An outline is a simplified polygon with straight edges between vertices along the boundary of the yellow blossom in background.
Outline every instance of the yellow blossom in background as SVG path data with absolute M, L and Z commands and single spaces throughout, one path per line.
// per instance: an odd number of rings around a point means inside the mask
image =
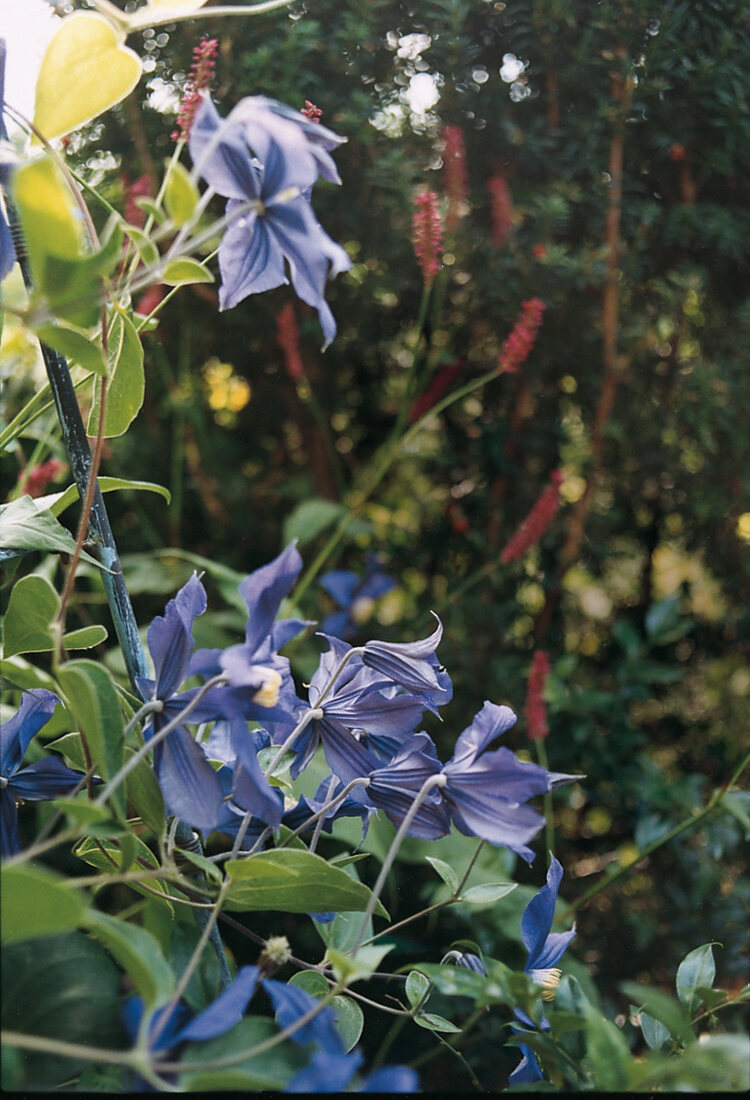
M 736 530 L 738 537 L 747 542 L 750 542 L 750 512 L 745 512 L 738 518 Z
M 208 391 L 207 399 L 210 408 L 214 411 L 217 422 L 226 426 L 232 424 L 237 413 L 247 405 L 252 395 L 251 387 L 245 378 L 235 374 L 232 364 L 222 362 L 216 357 L 212 357 L 205 364 L 202 371 L 203 379 Z

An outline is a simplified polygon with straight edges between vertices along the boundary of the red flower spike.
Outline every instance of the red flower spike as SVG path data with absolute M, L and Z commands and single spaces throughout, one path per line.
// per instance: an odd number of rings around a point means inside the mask
M 501 552 L 500 560 L 502 564 L 507 564 L 524 556 L 526 552 L 542 538 L 555 516 L 559 506 L 559 487 L 562 481 L 562 473 L 556 469 L 550 476 L 550 482 L 545 488 L 527 516 Z
M 433 191 L 423 191 L 416 195 L 414 202 L 413 227 L 413 248 L 426 283 L 431 283 L 441 268 L 442 242 L 442 227 L 438 207 L 438 195 Z
M 546 738 L 549 732 L 547 720 L 546 706 L 543 696 L 546 680 L 550 670 L 550 663 L 547 653 L 541 650 L 537 650 L 533 653 L 527 686 L 527 692 L 524 712 L 529 740 L 540 740 Z
M 500 176 L 494 176 L 487 182 L 487 187 L 490 194 L 491 212 L 491 241 L 494 247 L 500 247 L 512 229 L 514 222 L 514 216 L 512 200 L 509 187 L 505 179 Z
M 218 50 L 218 39 L 204 37 L 193 51 L 193 61 L 186 88 L 179 109 L 176 128 L 171 135 L 173 140 L 188 140 L 194 117 L 202 98 L 201 94 L 212 82 Z
M 542 319 L 543 312 L 546 307 L 544 302 L 536 297 L 523 302 L 520 313 L 511 332 L 504 343 L 498 358 L 498 373 L 515 373 L 528 356 L 535 342 Z
M 463 132 L 459 126 L 445 126 L 441 132 L 444 140 L 443 165 L 445 191 L 448 199 L 448 213 L 446 224 L 448 231 L 454 231 L 463 216 L 468 193 L 468 180 Z
M 294 308 L 291 303 L 287 303 L 280 311 L 276 317 L 277 333 L 277 343 L 284 353 L 285 365 L 288 374 L 293 381 L 297 382 L 305 377 L 304 365 L 300 354 L 299 343 L 299 335 Z
M 58 481 L 67 468 L 67 464 L 57 459 L 51 459 L 33 468 L 25 481 L 24 492 L 32 497 L 37 497 L 42 495 L 50 482 Z M 20 482 L 24 476 L 23 471 L 19 478 Z
M 305 99 L 305 105 L 300 112 L 311 121 L 319 123 L 323 114 L 322 110 L 310 101 Z

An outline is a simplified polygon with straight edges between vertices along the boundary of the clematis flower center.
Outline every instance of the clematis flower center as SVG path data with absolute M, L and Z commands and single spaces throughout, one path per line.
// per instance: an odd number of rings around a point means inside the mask
M 545 969 L 533 969 L 529 971 L 529 975 L 534 983 L 542 987 L 542 999 L 546 1001 L 553 1000 L 563 972 L 558 968 L 554 967 Z
M 353 601 L 350 611 L 351 617 L 355 623 L 361 625 L 368 621 L 372 613 L 375 601 L 371 597 L 363 596 Z
M 282 682 L 282 678 L 278 671 L 271 669 L 263 669 L 265 676 L 263 684 L 252 697 L 252 701 L 263 707 L 274 707 L 278 701 L 280 687 Z

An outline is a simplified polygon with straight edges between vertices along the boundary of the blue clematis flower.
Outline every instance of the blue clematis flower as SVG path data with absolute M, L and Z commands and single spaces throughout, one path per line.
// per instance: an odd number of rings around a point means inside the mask
M 231 309 L 248 296 L 292 282 L 296 295 L 317 310 L 327 347 L 337 333 L 335 319 L 323 296 L 328 273 L 335 275 L 352 267 L 347 253 L 327 235 L 317 221 L 305 193 L 329 158 L 324 142 L 316 144 L 307 139 L 303 116 L 293 122 L 262 104 L 241 108 L 223 120 L 210 100 L 206 97 L 196 113 L 190 136 L 190 150 L 197 174 L 228 201 L 226 211 L 228 224 L 218 252 L 222 281 L 219 294 L 220 309 Z
M 166 607 L 164 617 L 155 617 L 148 631 L 148 644 L 155 668 L 155 679 L 139 678 L 137 684 L 145 700 L 159 701 L 162 705 L 144 734 L 147 740 L 185 709 L 200 689 L 177 690 L 188 675 L 193 643 L 192 628 L 195 618 L 206 610 L 207 603 L 205 590 L 197 575 L 193 575 Z M 202 748 L 183 725 L 179 725 L 154 748 L 154 769 L 168 810 L 194 828 L 207 832 L 214 828 L 218 819 L 223 796 L 219 782 Z M 223 716 L 227 689 L 219 686 L 208 691 L 189 716 L 190 721 L 198 723 Z
M 452 685 L 447 672 L 440 666 L 435 653 L 442 636 L 443 629 L 439 618 L 435 616 L 438 624 L 434 632 L 426 638 L 412 643 L 400 643 L 369 640 L 363 648 L 363 661 L 366 666 L 380 673 L 391 682 L 399 685 L 424 699 L 427 706 L 437 714 L 436 707 L 450 701 L 452 697 Z
M 50 719 L 59 700 L 55 694 L 43 689 L 34 689 L 24 693 L 18 710 L 12 718 L 0 726 L 0 830 L 2 857 L 6 858 L 21 850 L 18 828 L 17 801 L 43 801 L 68 794 L 80 785 L 83 776 L 67 767 L 57 756 L 51 755 L 25 768 L 21 767 L 26 750 L 31 740 Z
M 383 809 L 394 825 L 399 826 L 410 809 L 416 796 L 428 778 L 440 772 L 440 764 L 434 744 L 426 733 L 420 732 L 405 741 L 394 757 L 385 765 L 377 767 L 370 772 L 366 796 L 377 807 Z M 445 835 L 450 830 L 450 818 L 441 794 L 437 788 L 432 788 L 423 800 L 408 830 L 409 835 L 425 839 L 437 839 Z
M 553 855 L 544 885 L 526 906 L 521 922 L 522 939 L 527 952 L 527 959 L 524 969 L 535 983 L 542 986 L 542 1000 L 551 1000 L 562 975 L 557 965 L 576 933 L 575 925 L 568 933 L 551 933 L 558 891 L 563 874 L 563 867 Z M 508 1079 L 510 1084 L 531 1083 L 543 1078 L 532 1047 L 521 1043 L 522 1060 Z M 523 1012 L 515 1010 L 516 1019 L 528 1027 L 535 1028 L 534 1022 Z M 540 1023 L 541 1030 L 548 1030 L 549 1023 L 542 1017 Z
M 319 579 L 319 583 L 339 606 L 341 610 L 326 617 L 321 624 L 321 629 L 324 633 L 337 636 L 347 640 L 356 635 L 359 628 L 370 616 L 376 599 L 394 588 L 397 582 L 383 570 L 381 560 L 377 554 L 370 553 L 367 557 L 364 576 L 360 577 L 357 573 L 344 570 L 337 570 L 326 573 Z
M 337 1093 L 346 1089 L 363 1060 L 362 1054 L 355 1050 L 348 1054 L 336 1055 L 319 1052 L 315 1054 L 308 1065 L 294 1076 L 283 1091 L 290 1093 Z M 419 1088 L 419 1080 L 415 1071 L 405 1066 L 387 1066 L 374 1071 L 366 1077 L 357 1092 L 377 1092 L 383 1095 L 417 1092 Z
M 492 752 L 484 751 L 491 741 L 505 732 L 516 723 L 516 715 L 509 707 L 496 705 L 487 701 L 470 726 L 458 737 L 453 758 L 441 769 L 445 782 L 441 789 L 456 827 L 466 835 L 482 837 L 491 843 L 508 847 L 528 862 L 533 860 L 533 852 L 527 845 L 544 824 L 544 818 L 524 802 L 534 795 L 543 793 L 580 777 L 551 772 L 533 763 L 520 761 L 510 749 L 502 747 Z

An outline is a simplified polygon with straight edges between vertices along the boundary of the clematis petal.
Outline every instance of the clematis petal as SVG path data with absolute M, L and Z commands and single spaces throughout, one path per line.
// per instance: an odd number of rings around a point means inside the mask
M 249 150 L 241 127 L 234 125 L 228 120 L 222 119 L 210 98 L 205 96 L 194 117 L 189 138 L 189 147 L 194 166 L 194 172 L 220 195 L 232 199 L 258 198 L 260 193 L 260 173 L 252 163 Z
M 534 853 L 527 845 L 544 826 L 544 818 L 530 807 L 503 799 L 497 790 L 497 781 L 489 775 L 485 784 L 474 784 L 460 780 L 449 782 L 443 789 L 443 794 L 450 808 L 452 818 L 458 829 L 466 835 L 478 836 L 496 845 L 508 847 L 529 863 L 534 859 Z
M 532 1048 L 525 1044 L 521 1044 L 519 1048 L 523 1056 L 517 1067 L 510 1075 L 508 1079 L 508 1084 L 512 1085 L 529 1084 L 544 1079 Z
M 481 711 L 476 715 L 471 724 L 459 736 L 456 742 L 453 757 L 455 763 L 473 760 L 496 738 L 502 735 L 516 723 L 517 717 L 510 707 L 496 705 L 486 700 Z
M 234 719 L 231 724 L 231 733 L 232 743 L 237 759 L 232 797 L 235 803 L 246 812 L 251 810 L 253 815 L 275 829 L 279 827 L 284 809 L 282 792 L 277 788 L 272 788 L 264 774 L 257 759 L 257 751 L 248 733 L 246 722 Z
M 262 983 L 272 1001 L 278 1022 L 282 1029 L 286 1029 L 319 1005 L 319 1001 L 305 991 L 298 987 L 282 983 L 273 979 L 264 979 Z M 304 1044 L 315 1042 L 326 1054 L 339 1055 L 344 1053 L 342 1042 L 335 1027 L 335 1014 L 333 1008 L 325 1007 L 307 1023 L 293 1032 L 290 1037 L 294 1042 Z
M 34 735 L 50 720 L 58 700 L 55 694 L 44 689 L 33 689 L 23 693 L 19 708 L 15 715 L 0 726 L 0 774 L 9 779 L 21 765 L 27 748 Z
M 438 625 L 435 631 L 427 638 L 411 643 L 397 643 L 374 640 L 368 641 L 364 647 L 363 660 L 367 666 L 382 673 L 394 682 L 412 691 L 432 691 L 441 687 L 437 674 L 438 664 L 434 654 L 442 636 L 442 625 L 438 619 Z
M 9 781 L 9 788 L 15 796 L 27 801 L 42 801 L 62 796 L 72 791 L 81 784 L 84 775 L 68 768 L 57 756 L 50 755 L 18 771 Z
M 315 1053 L 307 1066 L 294 1075 L 285 1088 L 286 1093 L 336 1093 L 344 1090 L 350 1082 L 363 1060 L 362 1054 L 355 1050 L 350 1054 L 319 1051 Z
M 193 574 L 189 581 L 183 586 L 174 598 L 167 603 L 163 617 L 158 616 L 152 621 L 147 634 L 149 648 L 154 663 L 156 680 L 153 697 L 165 700 L 175 693 L 185 677 L 193 645 L 192 630 L 194 619 L 205 611 L 207 602 L 205 590 L 197 575 Z
M 192 827 L 206 833 L 215 828 L 222 805 L 223 796 L 219 780 L 201 748 L 183 727 L 179 727 L 168 735 L 164 741 L 157 746 L 155 753 L 155 771 L 168 810 Z
M 254 212 L 249 211 L 229 224 L 219 247 L 219 265 L 222 281 L 219 293 L 220 310 L 231 309 L 251 294 L 263 292 L 288 283 L 284 268 L 282 251 L 269 231 L 266 219 L 258 217 Z
M 374 1071 L 366 1078 L 361 1090 L 363 1092 L 378 1092 L 382 1095 L 389 1095 L 403 1093 L 410 1093 L 419 1091 L 419 1078 L 415 1070 L 406 1066 L 394 1065 L 396 1066 L 386 1066 Z
M 200 1013 L 178 1033 L 173 1042 L 204 1040 L 213 1038 L 226 1033 L 240 1021 L 255 991 L 260 973 L 258 966 L 245 966 L 240 969 L 232 982 L 217 998 L 211 1005 Z
M 274 560 L 251 573 L 240 585 L 239 590 L 247 606 L 249 618 L 246 628 L 246 644 L 256 650 L 265 638 L 270 634 L 282 600 L 287 596 L 302 568 L 302 559 L 294 543 L 290 543 Z
M 1 788 L 0 793 L 0 837 L 2 857 L 7 858 L 21 850 L 18 828 L 18 817 L 15 799 L 8 788 Z
M 526 906 L 521 921 L 521 930 L 522 940 L 528 954 L 526 969 L 540 969 L 554 964 L 550 962 L 539 962 L 543 957 L 546 942 L 551 930 L 559 887 L 563 876 L 563 869 L 556 857 L 552 856 L 546 879 L 546 885 L 539 890 Z

